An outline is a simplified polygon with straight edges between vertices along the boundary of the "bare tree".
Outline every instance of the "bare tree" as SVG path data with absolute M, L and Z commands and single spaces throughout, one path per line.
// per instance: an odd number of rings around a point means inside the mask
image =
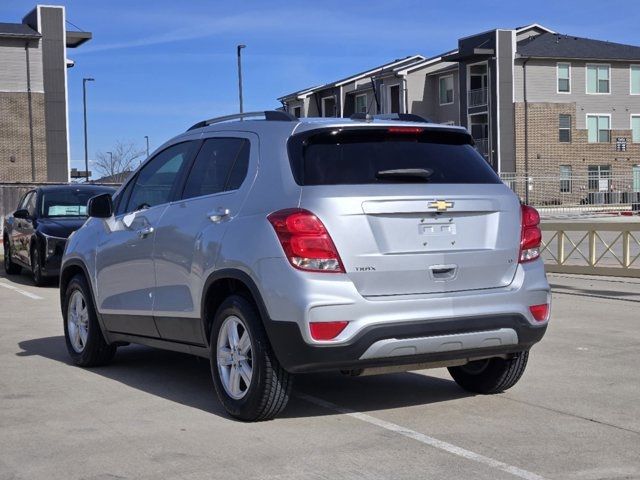
M 138 165 L 138 161 L 144 157 L 146 150 L 137 146 L 134 142 L 129 142 L 117 141 L 110 152 L 98 152 L 94 163 L 96 171 L 102 176 L 113 176 L 134 170 Z

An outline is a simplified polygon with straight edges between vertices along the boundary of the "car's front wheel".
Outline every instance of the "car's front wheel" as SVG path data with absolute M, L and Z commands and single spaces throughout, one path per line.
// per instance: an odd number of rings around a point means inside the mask
M 38 247 L 34 245 L 31 250 L 31 267 L 33 280 L 36 286 L 43 286 L 45 282 L 45 278 L 42 273 L 42 269 Z
M 458 385 L 464 389 L 471 392 L 485 394 L 492 394 L 501 392 L 510 388 L 516 384 L 523 374 L 527 364 L 529 352 L 525 351 L 518 353 L 509 359 L 495 358 L 473 361 L 461 366 L 448 368 L 451 375 Z
M 229 414 L 244 421 L 255 421 L 272 419 L 286 407 L 291 387 L 291 377 L 279 364 L 272 350 L 258 312 L 252 302 L 239 295 L 232 295 L 226 299 L 218 309 L 213 320 L 211 331 L 211 367 L 214 384 L 218 397 Z
M 76 365 L 84 367 L 90 367 L 104 365 L 111 361 L 116 351 L 117 346 L 107 344 L 100 328 L 90 290 L 86 280 L 83 275 L 77 275 L 72 278 L 67 287 L 63 301 L 63 307 L 64 331 L 67 349 L 71 358 Z
M 3 238 L 4 258 L 4 262 L 3 260 L 5 272 L 10 275 L 19 274 L 21 271 L 21 267 L 12 261 L 12 257 L 10 244 L 8 239 L 6 236 Z

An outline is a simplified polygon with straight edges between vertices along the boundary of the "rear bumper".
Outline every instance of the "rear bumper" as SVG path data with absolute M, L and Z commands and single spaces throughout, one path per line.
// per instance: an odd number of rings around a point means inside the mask
M 406 322 L 383 325 L 372 325 L 363 329 L 349 343 L 336 346 L 324 346 L 309 345 L 304 339 L 296 322 L 267 322 L 268 335 L 280 362 L 287 371 L 294 373 L 375 367 L 432 362 L 442 362 L 465 359 L 483 358 L 514 353 L 529 349 L 545 335 L 547 325 L 533 325 L 524 317 L 518 314 L 494 316 L 486 316 Z M 509 332 L 502 342 L 451 341 L 458 334 L 461 339 L 484 338 L 495 338 L 497 331 L 503 331 L 514 330 L 516 337 L 515 342 L 510 341 Z M 401 348 L 407 346 L 408 355 L 403 355 L 400 349 L 389 350 L 390 343 Z M 490 335 L 483 334 L 491 331 Z
M 459 360 L 509 354 L 528 349 L 543 337 L 548 321 L 537 322 L 528 308 L 533 305 L 551 303 L 551 296 L 541 260 L 519 265 L 512 284 L 504 288 L 422 295 L 407 295 L 379 298 L 363 298 L 346 276 L 309 275 L 272 260 L 268 268 L 262 268 L 261 285 L 278 285 L 260 293 L 265 302 L 266 329 L 278 360 L 290 372 L 319 371 Z M 321 342 L 310 337 L 309 322 L 346 320 L 350 323 L 334 340 Z M 517 340 L 496 339 L 495 330 L 512 329 L 515 333 Z M 433 337 L 471 333 L 462 338 L 438 339 Z M 365 354 L 369 348 L 377 351 L 377 355 Z M 495 332 L 485 336 L 480 332 Z M 373 345 L 384 340 L 383 344 Z

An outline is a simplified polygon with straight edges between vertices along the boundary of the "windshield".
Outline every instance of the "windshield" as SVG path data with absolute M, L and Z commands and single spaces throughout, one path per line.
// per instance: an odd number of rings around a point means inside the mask
M 361 129 L 336 129 L 306 132 L 292 137 L 289 143 L 289 153 L 294 176 L 299 185 L 379 184 L 384 183 L 412 182 L 470 184 L 500 183 L 500 179 L 471 143 L 471 137 L 465 132 L 449 130 L 412 127 L 388 127 Z
M 101 189 L 89 190 L 84 188 L 82 189 L 70 189 L 60 190 L 43 191 L 41 195 L 40 210 L 40 217 L 86 217 L 88 200 L 93 197 L 100 194 L 109 192 L 111 190 Z

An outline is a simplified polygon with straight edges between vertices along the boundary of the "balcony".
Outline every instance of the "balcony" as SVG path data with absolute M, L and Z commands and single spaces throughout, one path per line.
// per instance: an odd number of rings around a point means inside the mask
M 488 157 L 489 151 L 489 143 L 488 138 L 474 138 L 476 148 L 483 156 Z
M 468 107 L 475 107 L 487 105 L 488 89 L 486 88 L 482 88 L 478 89 L 468 90 Z

